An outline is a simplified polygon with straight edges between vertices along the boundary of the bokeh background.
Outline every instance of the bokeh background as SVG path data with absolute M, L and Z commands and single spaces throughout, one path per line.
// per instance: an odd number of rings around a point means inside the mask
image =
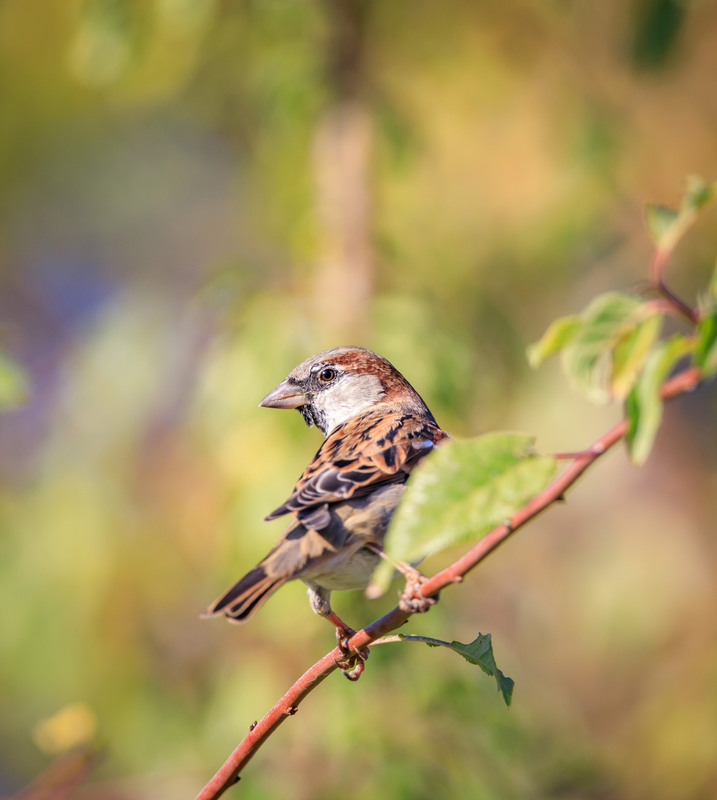
M 289 684 L 333 644 L 332 630 L 309 610 L 301 584 L 287 586 L 244 628 L 197 617 L 202 609 L 267 551 L 283 525 L 261 521 L 286 495 L 320 440 L 295 414 L 257 409 L 257 402 L 300 360 L 332 344 L 359 343 L 387 355 L 419 389 L 445 428 L 464 437 L 500 427 L 533 432 L 544 452 L 580 449 L 621 417 L 619 407 L 594 408 L 570 391 L 556 363 L 531 373 L 523 352 L 555 316 L 575 312 L 600 290 L 640 288 L 651 252 L 643 212 L 645 202 L 677 203 L 687 174 L 717 177 L 717 4 L 708 0 L 545 1 L 375 0 L 5 0 L 0 9 L 0 347 L 27 371 L 28 402 L 0 415 L 0 794 L 12 795 L 82 742 L 94 741 L 102 752 L 73 798 L 103 800 L 191 798 Z M 248 798 L 684 798 L 717 797 L 717 397 L 710 386 L 670 404 L 652 459 L 639 471 L 618 451 L 598 464 L 567 498 L 501 549 L 429 615 L 412 621 L 410 631 L 469 642 L 479 631 L 492 633 L 499 666 L 517 681 L 513 707 L 505 710 L 491 681 L 450 652 L 406 644 L 375 648 L 365 674 L 356 686 L 334 674 L 253 760 L 235 794 Z M 667 276 L 690 303 L 707 281 L 717 253 L 717 214 L 708 211 L 674 257 Z M 362 626 L 395 604 L 395 590 L 376 602 L 352 592 L 336 596 L 337 611 Z M 424 565 L 430 571 L 448 562 L 449 552 Z

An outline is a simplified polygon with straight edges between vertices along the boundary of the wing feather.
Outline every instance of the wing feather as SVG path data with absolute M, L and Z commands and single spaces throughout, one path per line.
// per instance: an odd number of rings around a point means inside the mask
M 405 481 L 415 464 L 448 435 L 441 430 L 434 421 L 416 413 L 387 413 L 385 409 L 374 409 L 339 426 L 330 433 L 296 484 L 289 499 L 265 518 L 271 520 L 288 513 L 296 513 L 299 519 L 316 521 L 329 518 L 325 512 L 314 513 L 317 508 L 364 495 L 380 485 Z

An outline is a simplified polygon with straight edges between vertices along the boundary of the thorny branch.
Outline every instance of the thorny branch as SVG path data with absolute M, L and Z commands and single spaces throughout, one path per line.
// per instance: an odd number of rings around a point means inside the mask
M 565 493 L 590 466 L 625 436 L 628 428 L 627 421 L 623 420 L 596 440 L 586 450 L 573 454 L 570 463 L 548 487 L 518 510 L 507 520 L 495 528 L 453 564 L 427 579 L 413 591 L 424 597 L 434 597 L 444 588 L 457 583 L 520 528 L 554 503 L 562 499 Z M 257 723 L 252 725 L 247 735 L 195 800 L 212 800 L 219 797 L 231 786 L 239 780 L 239 773 L 278 726 L 295 713 L 303 699 L 337 668 L 337 661 L 343 655 L 337 648 L 328 653 L 301 676 L 269 712 Z M 412 612 L 397 606 L 388 613 L 355 634 L 347 644 L 352 649 L 361 649 L 404 624 Z M 691 391 L 701 382 L 702 372 L 691 366 L 678 373 L 664 383 L 660 393 L 663 400 Z

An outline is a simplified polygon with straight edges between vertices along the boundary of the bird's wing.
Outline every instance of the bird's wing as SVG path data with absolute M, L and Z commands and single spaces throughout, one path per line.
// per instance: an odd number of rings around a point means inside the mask
M 306 527 L 320 530 L 323 524 L 328 524 L 328 505 L 364 495 L 380 485 L 404 480 L 415 464 L 437 444 L 448 437 L 432 419 L 412 412 L 390 413 L 380 409 L 374 409 L 335 428 L 324 442 L 297 482 L 289 498 L 282 505 L 267 516 L 267 521 L 293 512 Z

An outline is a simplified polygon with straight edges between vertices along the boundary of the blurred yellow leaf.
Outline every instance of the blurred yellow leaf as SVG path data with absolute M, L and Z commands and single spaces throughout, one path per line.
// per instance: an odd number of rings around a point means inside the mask
M 65 706 L 53 715 L 37 723 L 33 732 L 33 738 L 38 748 L 44 753 L 50 755 L 58 754 L 88 743 L 93 740 L 97 732 L 97 720 L 94 712 L 86 703 L 76 702 Z

